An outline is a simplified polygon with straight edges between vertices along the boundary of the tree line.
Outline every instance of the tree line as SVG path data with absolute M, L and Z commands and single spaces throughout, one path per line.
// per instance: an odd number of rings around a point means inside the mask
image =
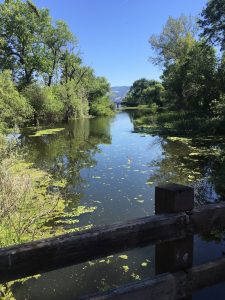
M 1 127 L 14 126 L 15 124 L 19 126 L 27 122 L 33 122 L 36 126 L 40 121 L 47 122 L 66 121 L 71 118 L 78 117 L 84 117 L 90 115 L 107 115 L 112 114 L 113 106 L 109 98 L 110 85 L 104 77 L 97 77 L 93 69 L 83 63 L 78 50 L 78 43 L 77 39 L 70 31 L 66 23 L 60 20 L 54 21 L 50 15 L 48 9 L 39 9 L 29 0 L 25 2 L 21 0 L 5 0 L 0 6 L 0 119 Z
M 210 0 L 202 11 L 200 18 L 189 17 L 182 15 L 177 19 L 169 17 L 161 33 L 150 37 L 149 42 L 155 54 L 150 60 L 154 65 L 159 66 L 162 70 L 161 81 L 142 79 L 135 81 L 123 102 L 133 105 L 146 104 L 154 108 L 153 111 L 160 111 L 169 112 L 173 111 L 190 113 L 194 116 L 199 116 L 213 120 L 216 126 L 223 127 L 225 120 L 225 28 L 224 22 L 225 14 L 225 0 Z

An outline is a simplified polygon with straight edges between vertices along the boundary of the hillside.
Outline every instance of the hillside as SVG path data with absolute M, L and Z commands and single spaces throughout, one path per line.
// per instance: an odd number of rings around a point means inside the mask
M 112 87 L 111 90 L 112 91 L 111 96 L 111 100 L 114 102 L 120 103 L 124 97 L 125 97 L 128 92 L 130 88 L 130 86 L 115 86 L 117 87 Z

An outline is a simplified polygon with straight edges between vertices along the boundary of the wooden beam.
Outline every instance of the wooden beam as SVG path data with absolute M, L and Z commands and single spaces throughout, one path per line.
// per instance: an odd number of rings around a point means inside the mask
M 72 233 L 6 248 L 0 249 L 0 282 L 12 280 L 44 272 L 66 266 L 83 262 L 130 249 L 147 244 L 154 244 L 164 240 L 180 239 L 193 234 L 195 232 L 200 232 L 208 224 L 210 224 L 210 229 L 216 226 L 220 226 L 225 225 L 225 203 L 206 205 L 200 208 L 187 213 L 181 213 L 151 216 L 130 221 L 111 225 L 93 228 L 93 229 L 77 233 Z
M 12 280 L 23 277 L 28 276 L 73 264 L 77 264 L 121 251 L 134 248 L 142 244 L 154 243 L 161 240 L 168 239 L 178 239 L 186 236 L 186 228 L 188 224 L 188 219 L 186 213 L 173 214 L 153 216 L 146 217 L 122 223 L 117 223 L 112 225 L 97 227 L 81 232 L 72 233 L 19 245 L 6 248 L 0 249 L 0 282 Z
M 191 268 L 187 270 L 169 274 L 167 273 L 150 278 L 141 281 L 128 284 L 106 292 L 80 298 L 80 300 L 106 300 L 110 299 L 130 300 L 142 299 L 143 300 L 157 300 L 161 299 L 165 300 L 178 299 L 182 299 L 188 296 L 194 291 L 225 281 L 225 258 L 222 258 L 215 261 Z
M 178 275 L 181 282 L 186 282 L 186 274 L 183 272 L 179 272 L 179 275 L 171 274 L 167 273 L 165 274 L 159 275 L 151 279 L 146 279 L 138 282 L 134 282 L 106 292 L 93 295 L 88 295 L 90 296 L 80 298 L 80 300 L 109 300 L 107 299 L 132 300 L 140 299 L 143 300 L 157 300 L 161 299 L 166 300 L 176 299 L 177 291 L 177 287 Z M 185 292 L 184 296 L 187 294 Z
M 194 226 L 195 232 L 198 233 L 204 233 L 208 232 L 213 228 L 218 228 L 224 229 L 225 223 L 225 202 L 220 202 L 222 203 L 204 205 L 198 208 L 196 208 L 192 211 L 186 213 L 189 215 L 190 221 Z

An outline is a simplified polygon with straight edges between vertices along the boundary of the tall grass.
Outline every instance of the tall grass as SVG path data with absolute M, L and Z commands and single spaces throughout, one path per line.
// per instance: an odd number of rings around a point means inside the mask
M 50 175 L 43 171 L 32 167 L 32 164 L 26 163 L 11 144 L 4 144 L 0 150 L 0 247 L 11 245 L 33 240 L 39 238 L 49 236 L 52 228 L 46 225 L 48 220 L 57 216 L 64 211 L 64 202 L 59 192 L 50 193 L 47 188 L 52 184 L 52 179 Z
M 204 114 L 204 115 L 199 112 L 191 111 L 169 111 L 167 112 L 159 112 L 155 114 L 146 114 L 146 113 L 135 120 L 135 126 L 140 127 L 158 128 L 159 131 L 166 134 L 168 133 L 172 133 L 180 135 L 196 134 L 204 135 L 205 134 L 225 134 L 225 121 L 214 118 L 209 115 Z

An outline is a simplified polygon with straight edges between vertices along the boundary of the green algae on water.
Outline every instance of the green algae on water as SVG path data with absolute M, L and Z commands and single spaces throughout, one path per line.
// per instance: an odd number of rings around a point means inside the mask
M 46 135 L 52 135 L 62 131 L 66 129 L 64 128 L 54 128 L 50 129 L 45 129 L 36 131 L 35 134 L 29 135 L 31 137 L 38 137 Z

